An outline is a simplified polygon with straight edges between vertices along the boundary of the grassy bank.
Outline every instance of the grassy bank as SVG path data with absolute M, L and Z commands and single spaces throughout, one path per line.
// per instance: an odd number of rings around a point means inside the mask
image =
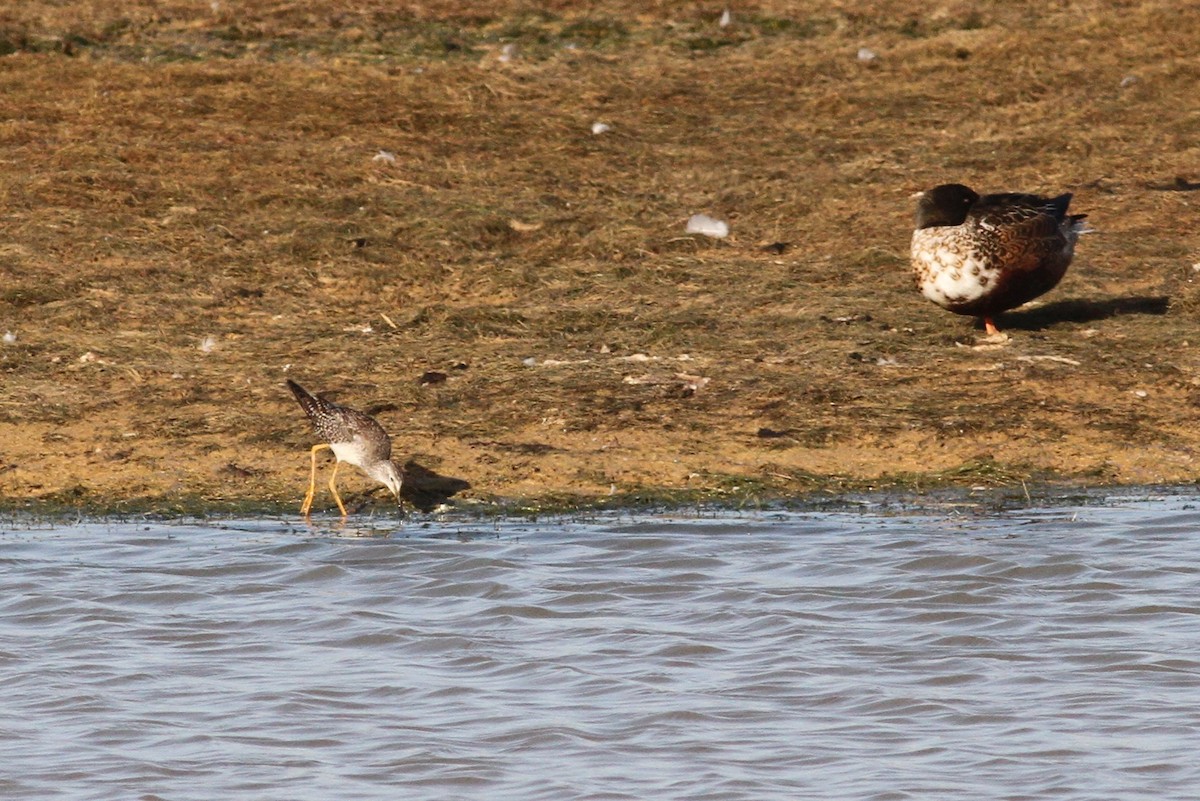
M 404 456 L 472 483 L 471 498 L 536 507 L 654 496 L 720 500 L 952 484 L 1026 486 L 1046 477 L 1086 485 L 1186 482 L 1198 475 L 1200 368 L 1196 335 L 1200 126 L 1193 99 L 1200 71 L 1192 55 L 1200 11 L 1171 3 L 941 4 L 912 13 L 910 3 L 762 3 L 733 8 L 731 25 L 719 26 L 720 8 L 599 2 L 586 7 L 446 2 L 398 11 L 393 3 L 96 3 L 28 3 L 0 13 L 0 215 L 0 376 L 0 494 L 10 508 L 75 502 L 96 509 L 297 504 L 306 485 L 310 431 L 283 384 L 286 376 L 378 416 Z M 984 190 L 1070 191 L 1093 226 L 1062 286 L 1038 304 L 1000 319 L 1012 339 L 1000 347 L 979 343 L 971 321 L 937 310 L 914 292 L 906 264 L 913 192 L 950 179 Z M 720 241 L 684 233 L 685 220 L 698 211 L 728 221 L 732 235 Z M 370 483 L 345 470 L 346 498 L 362 498 Z

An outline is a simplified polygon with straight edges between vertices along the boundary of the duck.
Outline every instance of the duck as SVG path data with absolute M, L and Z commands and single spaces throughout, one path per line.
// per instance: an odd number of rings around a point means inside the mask
M 1060 282 L 1072 260 L 1078 236 L 1091 230 L 1084 222 L 1085 214 L 1068 214 L 1071 192 L 1052 197 L 1021 193 L 979 194 L 964 185 L 950 182 L 919 193 L 911 249 L 911 262 L 916 286 L 926 298 L 953 313 L 981 317 L 987 336 L 1001 336 L 994 317 L 1047 293 Z

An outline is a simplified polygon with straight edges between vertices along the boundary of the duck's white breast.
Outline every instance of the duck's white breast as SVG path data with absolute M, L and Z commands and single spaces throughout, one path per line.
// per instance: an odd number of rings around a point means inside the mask
M 941 306 L 960 305 L 972 302 L 986 294 L 990 285 L 994 285 L 997 273 L 974 248 L 962 240 L 959 229 L 950 227 L 933 227 L 914 231 L 912 242 L 912 264 L 919 288 L 926 298 Z

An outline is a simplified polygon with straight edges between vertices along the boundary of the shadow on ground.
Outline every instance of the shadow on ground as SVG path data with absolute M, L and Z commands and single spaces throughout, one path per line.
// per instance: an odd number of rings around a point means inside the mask
M 401 497 L 423 512 L 429 512 L 456 494 L 470 488 L 470 483 L 463 479 L 441 475 L 410 460 L 403 467 L 404 479 L 401 490 Z
M 1169 300 L 1168 296 L 1132 296 L 1096 300 L 1072 299 L 1051 302 L 1029 310 L 1010 312 L 1000 317 L 1000 327 L 1030 331 L 1040 331 L 1061 323 L 1088 323 L 1128 314 L 1163 315 L 1168 311 Z

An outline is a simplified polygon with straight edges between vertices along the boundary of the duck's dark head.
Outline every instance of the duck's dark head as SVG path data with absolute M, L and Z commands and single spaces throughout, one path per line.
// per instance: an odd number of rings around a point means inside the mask
M 933 227 L 962 225 L 972 205 L 979 200 L 979 195 L 969 188 L 960 184 L 943 184 L 919 194 L 916 215 L 916 229 Z

